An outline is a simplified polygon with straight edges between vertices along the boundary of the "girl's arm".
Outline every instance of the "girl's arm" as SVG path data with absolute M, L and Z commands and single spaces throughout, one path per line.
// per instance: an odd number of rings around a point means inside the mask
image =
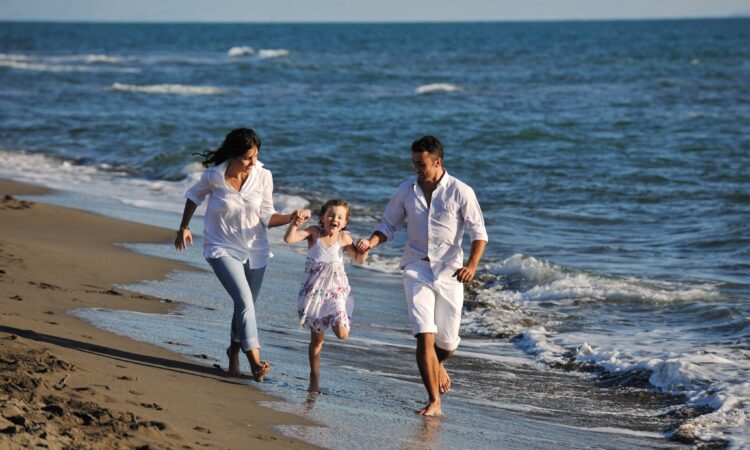
M 363 265 L 367 259 L 368 251 L 364 252 L 358 252 L 355 246 L 351 237 L 347 233 L 345 239 L 345 244 L 343 248 L 352 260 L 359 265 Z
M 308 242 L 317 235 L 317 226 L 311 226 L 303 230 L 299 230 L 299 228 L 311 215 L 309 210 L 304 210 L 295 217 L 290 224 L 283 238 L 284 242 L 288 244 L 292 244 L 304 240 L 308 240 Z

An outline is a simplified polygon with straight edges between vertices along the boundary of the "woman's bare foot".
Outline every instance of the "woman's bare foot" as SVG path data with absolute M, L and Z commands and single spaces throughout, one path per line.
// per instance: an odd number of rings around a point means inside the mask
M 440 400 L 431 401 L 423 408 L 416 410 L 415 413 L 425 416 L 435 416 L 443 414 L 442 413 Z
M 240 366 L 239 351 L 239 346 L 235 349 L 231 345 L 226 351 L 229 361 L 228 370 L 228 374 L 234 376 L 241 376 Z
M 267 373 L 270 371 L 270 363 L 267 361 L 261 361 L 260 365 L 253 365 L 251 368 L 253 379 L 257 382 L 262 382 Z
M 451 389 L 452 383 L 451 379 L 446 370 L 443 364 L 441 362 L 439 369 L 439 390 L 441 394 L 447 392 Z

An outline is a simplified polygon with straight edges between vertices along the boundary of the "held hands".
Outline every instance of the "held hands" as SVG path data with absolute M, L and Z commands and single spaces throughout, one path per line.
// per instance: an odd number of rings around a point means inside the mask
M 358 253 L 367 253 L 371 248 L 371 246 L 369 240 L 365 239 L 360 239 L 356 242 L 355 249 L 356 249 Z
M 310 209 L 300 210 L 295 210 L 292 214 L 292 224 L 297 227 L 300 227 L 307 220 L 311 217 L 311 213 Z
M 188 241 L 191 247 L 193 244 L 193 240 L 192 235 L 189 229 L 185 228 L 181 228 L 181 229 L 177 231 L 177 235 L 174 243 L 176 251 L 180 251 L 186 250 Z

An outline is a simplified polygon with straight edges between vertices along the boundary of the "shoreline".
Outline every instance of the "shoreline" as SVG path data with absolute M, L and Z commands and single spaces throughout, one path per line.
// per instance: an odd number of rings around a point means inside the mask
M 134 253 L 114 244 L 127 243 L 169 243 L 173 235 L 166 229 L 112 219 L 77 210 L 15 199 L 12 195 L 38 195 L 51 190 L 0 179 L 0 302 L 3 310 L 0 323 L 0 353 L 2 381 L 0 392 L 0 443 L 16 449 L 35 445 L 64 446 L 69 444 L 136 447 L 146 445 L 155 448 L 205 446 L 234 449 L 263 444 L 264 448 L 312 448 L 309 444 L 285 436 L 270 427 L 281 425 L 309 426 L 317 425 L 301 417 L 262 406 L 258 403 L 281 400 L 252 387 L 249 376 L 234 378 L 213 367 L 194 363 L 171 351 L 100 329 L 68 313 L 79 308 L 102 308 L 168 315 L 178 304 L 151 296 L 133 293 L 112 286 L 146 280 L 162 279 L 173 270 L 197 271 L 194 267 L 174 261 Z

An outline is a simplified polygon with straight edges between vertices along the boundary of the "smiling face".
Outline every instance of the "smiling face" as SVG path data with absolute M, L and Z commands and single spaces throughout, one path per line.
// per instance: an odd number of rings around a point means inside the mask
M 322 214 L 321 220 L 324 231 L 328 234 L 338 231 L 340 231 L 345 228 L 348 222 L 349 209 L 345 206 L 332 206 L 334 205 L 328 207 L 323 215 Z
M 432 155 L 426 151 L 421 152 L 412 152 L 412 160 L 414 168 L 414 171 L 417 175 L 420 182 L 426 181 L 431 182 L 437 181 L 441 177 L 443 172 L 442 167 L 442 158 Z
M 234 169 L 238 172 L 242 172 L 246 174 L 250 172 L 257 162 L 259 151 L 257 147 L 251 147 L 248 151 L 241 155 L 237 157 L 231 159 L 231 163 Z

